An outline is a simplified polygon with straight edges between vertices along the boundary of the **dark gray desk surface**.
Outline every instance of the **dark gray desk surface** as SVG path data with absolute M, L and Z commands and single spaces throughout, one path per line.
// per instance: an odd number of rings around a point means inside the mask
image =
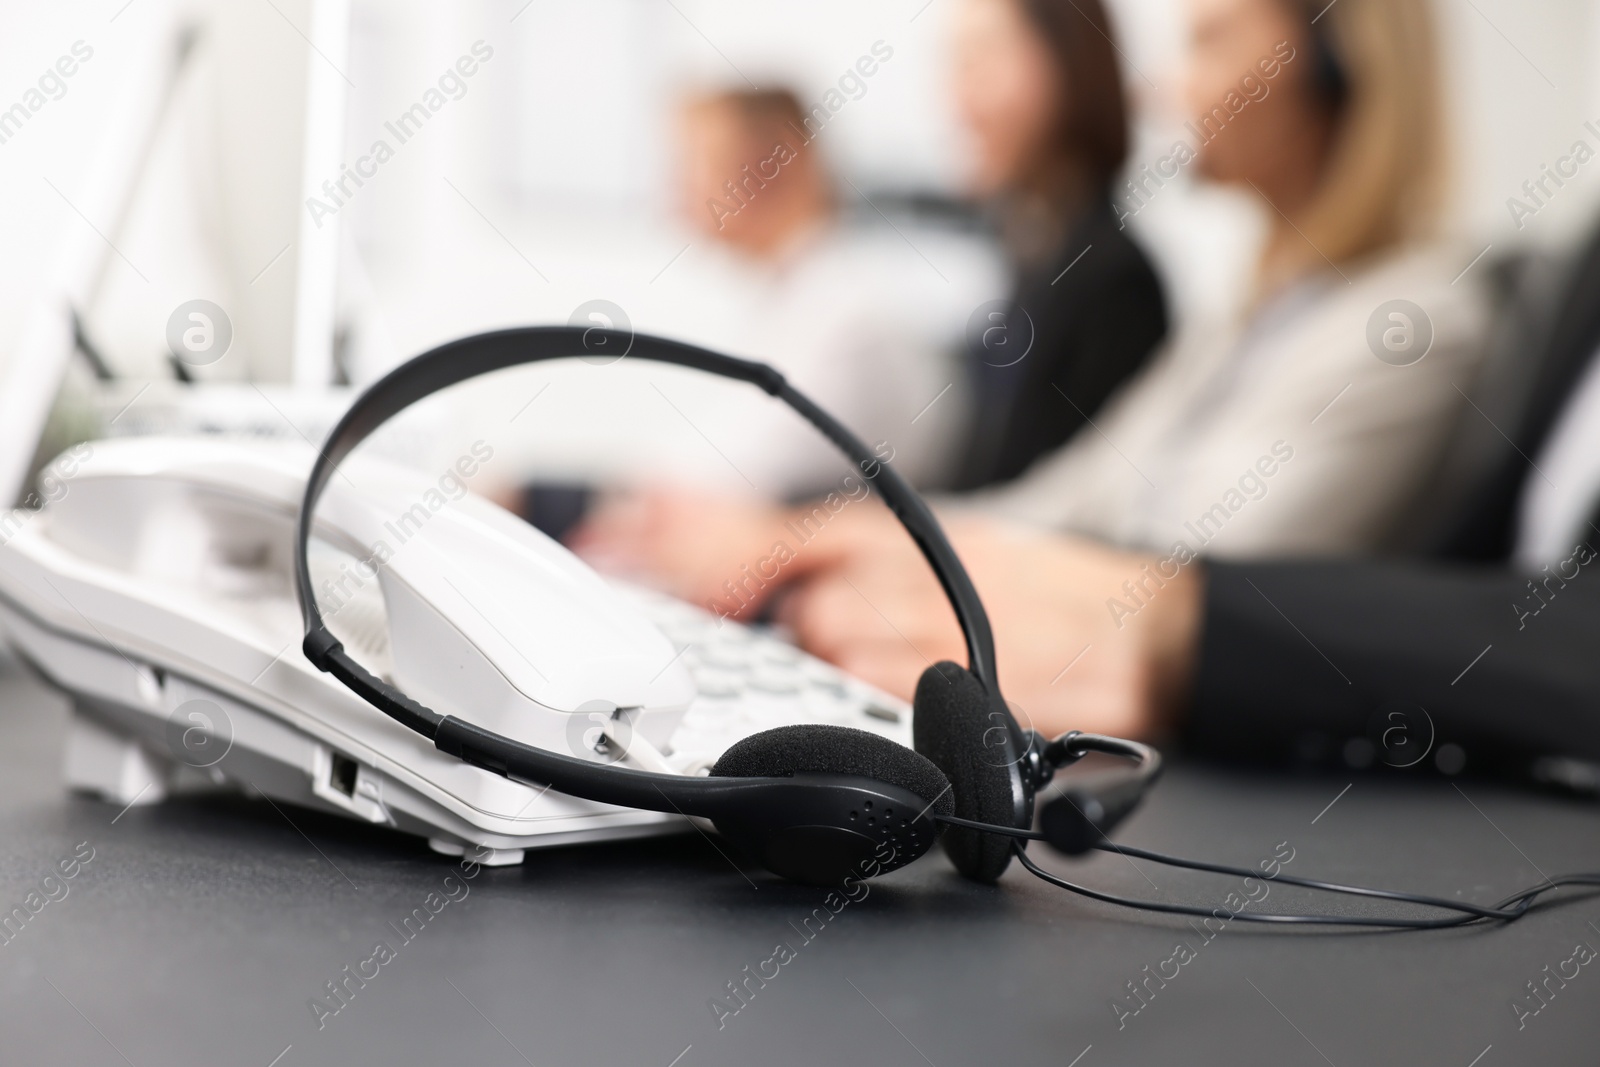
M 452 867 L 417 841 L 311 814 L 240 799 L 188 800 L 126 811 L 64 792 L 59 778 L 62 702 L 15 672 L 0 681 L 0 900 L 9 911 L 82 841 L 95 858 L 0 951 L 0 1062 L 11 1064 L 253 1065 L 366 1064 L 702 1065 L 717 1064 L 1228 1064 L 1421 1064 L 1454 1067 L 1600 1062 L 1600 964 L 1586 967 L 1520 1032 L 1509 1004 L 1544 967 L 1567 959 L 1578 941 L 1600 948 L 1600 896 L 1537 912 L 1510 927 L 1427 933 L 1290 932 L 1235 923 L 1206 944 L 1178 918 L 1124 912 L 1050 889 L 1014 867 L 997 889 L 962 883 L 939 856 L 885 878 L 805 945 L 791 926 L 821 903 L 821 891 L 776 883 L 751 867 L 739 874 L 699 835 L 533 854 L 523 867 L 485 871 L 407 945 L 389 929 L 440 886 Z M 1470 782 L 1361 777 L 1328 809 L 1350 778 L 1243 777 L 1194 766 L 1177 768 L 1127 829 L 1128 841 L 1253 864 L 1286 839 L 1297 852 L 1289 870 L 1490 899 L 1552 872 L 1600 868 L 1600 811 L 1588 805 Z M 1234 883 L 1106 857 L 1076 864 L 1052 856 L 1048 864 L 1103 886 L 1219 904 Z M 397 956 L 320 1031 L 307 1001 L 381 939 L 398 945 Z M 782 940 L 800 946 L 796 957 L 719 1031 L 707 1001 Z M 1184 939 L 1197 955 L 1119 1032 L 1111 1000 Z M 1268 900 L 1278 906 L 1299 899 L 1281 885 Z

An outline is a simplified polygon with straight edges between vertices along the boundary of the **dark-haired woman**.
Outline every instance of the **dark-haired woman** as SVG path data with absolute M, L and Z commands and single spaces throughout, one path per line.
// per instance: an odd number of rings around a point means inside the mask
M 1127 156 L 1127 115 L 1120 74 L 1105 12 L 1099 0 L 963 0 L 956 18 L 954 87 L 957 105 L 974 147 L 973 192 L 991 201 L 1003 244 L 1015 269 L 1016 285 L 1010 304 L 986 307 L 976 316 L 967 338 L 974 406 L 966 443 L 957 461 L 952 487 L 967 490 L 1009 481 L 1074 435 L 1120 384 L 1140 368 L 1168 327 L 1160 281 L 1146 256 L 1123 229 L 1112 206 L 1110 184 Z

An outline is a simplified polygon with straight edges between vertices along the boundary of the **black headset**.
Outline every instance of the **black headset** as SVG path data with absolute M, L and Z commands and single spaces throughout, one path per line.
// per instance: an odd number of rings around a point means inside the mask
M 1070 855 L 1098 848 L 1197 870 L 1262 878 L 1261 871 L 1190 861 L 1109 843 L 1105 834 L 1134 810 L 1161 770 L 1158 752 L 1137 742 L 1074 731 L 1049 741 L 1018 725 L 1000 693 L 991 627 L 976 589 L 930 509 L 896 471 L 771 367 L 657 337 L 593 328 L 547 326 L 509 329 L 454 340 L 411 359 L 365 390 L 330 433 L 308 478 L 296 531 L 295 574 L 307 659 L 385 714 L 434 742 L 438 749 L 492 772 L 593 801 L 709 819 L 724 836 L 773 873 L 800 882 L 828 886 L 897 869 L 924 855 L 937 840 L 960 873 L 981 882 L 996 882 L 1014 855 L 1032 874 L 1061 887 L 1103 901 L 1158 911 L 1211 916 L 1211 909 L 1115 896 L 1068 882 L 1038 867 L 1026 854 L 1026 841 L 1039 839 Z M 422 705 L 359 665 L 328 631 L 316 601 L 307 560 L 315 506 L 339 463 L 379 426 L 414 402 L 461 381 L 518 364 L 617 352 L 748 382 L 790 405 L 861 468 L 920 549 L 940 581 L 964 633 L 969 666 L 944 661 L 926 668 L 914 693 L 914 751 L 874 733 L 834 725 L 788 725 L 745 737 L 726 750 L 706 777 L 654 773 L 575 757 L 531 746 Z M 1538 894 L 1561 884 L 1600 884 L 1600 875 L 1571 875 L 1526 890 L 1493 907 L 1277 875 L 1277 880 L 1306 887 L 1424 904 L 1457 913 L 1441 919 L 1239 913 L 1233 917 L 1255 922 L 1311 922 L 1374 926 L 1434 927 L 1520 916 Z M 1042 809 L 1034 830 L 1034 798 L 1055 773 L 1093 751 L 1128 759 L 1135 766 L 1101 786 L 1063 789 Z
M 995 881 L 1012 855 L 1010 841 L 961 824 L 990 824 L 1025 830 L 1032 825 L 1034 792 L 1061 766 L 1093 750 L 1128 756 L 1138 764 L 1134 775 L 1104 792 L 1067 794 L 1046 806 L 1045 825 L 1056 828 L 1063 847 L 1086 850 L 1132 809 L 1159 768 L 1159 755 L 1144 745 L 1075 732 L 1048 744 L 1018 726 L 998 691 L 991 626 L 972 582 L 926 504 L 890 465 L 770 367 L 655 337 L 576 327 L 533 327 L 482 334 L 445 344 L 400 366 L 361 395 L 329 434 L 309 477 L 298 525 L 295 563 L 307 658 L 390 717 L 434 741 L 436 748 L 496 773 L 537 783 L 577 797 L 648 810 L 704 817 L 766 868 L 789 879 L 836 886 L 874 857 L 885 872 L 917 859 L 940 838 L 957 869 L 976 880 Z M 647 772 L 560 754 L 525 744 L 424 707 L 355 662 L 326 628 L 314 595 L 306 559 L 315 505 L 339 462 L 375 429 L 410 404 L 454 383 L 509 366 L 609 351 L 747 381 L 784 401 L 861 466 L 925 555 L 949 597 L 966 639 L 969 667 L 942 661 L 926 670 L 915 693 L 914 751 L 870 732 L 829 725 L 784 726 L 748 737 L 729 747 L 706 778 Z M 942 835 L 944 817 L 959 821 Z

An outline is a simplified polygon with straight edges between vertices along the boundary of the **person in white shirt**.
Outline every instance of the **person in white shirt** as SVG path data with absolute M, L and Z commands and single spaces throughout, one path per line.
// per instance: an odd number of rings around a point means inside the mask
M 790 89 L 737 87 L 690 91 L 673 106 L 675 243 L 679 246 L 649 298 L 588 312 L 590 322 L 611 327 L 616 313 L 635 315 L 625 326 L 772 365 L 920 483 L 936 479 L 949 464 L 965 401 L 959 382 L 960 342 L 969 312 L 1004 286 L 997 258 L 980 240 L 949 228 L 884 222 L 860 192 L 830 170 L 827 152 L 844 117 L 818 118 Z M 624 514 L 663 495 L 682 500 L 709 494 L 788 502 L 837 487 L 843 472 L 835 452 L 778 402 L 742 384 L 617 354 L 597 353 L 546 372 L 555 389 L 519 426 L 517 444 L 533 477 L 495 496 L 552 536 L 561 537 L 590 509 Z
M 679 111 L 679 215 L 704 238 L 699 255 L 716 257 L 706 276 L 728 276 L 739 294 L 732 314 L 697 323 L 683 339 L 772 364 L 864 438 L 887 443 L 914 481 L 930 477 L 949 459 L 941 446 L 961 413 L 952 397 L 928 407 L 955 379 L 956 348 L 972 292 L 966 276 L 943 274 L 892 227 L 845 222 L 836 184 L 823 151 L 828 132 L 788 89 L 739 89 L 692 94 Z M 741 394 L 716 412 L 714 434 L 742 476 L 739 488 L 782 499 L 825 490 L 839 478 L 837 459 L 796 420 L 774 416 L 770 406 Z

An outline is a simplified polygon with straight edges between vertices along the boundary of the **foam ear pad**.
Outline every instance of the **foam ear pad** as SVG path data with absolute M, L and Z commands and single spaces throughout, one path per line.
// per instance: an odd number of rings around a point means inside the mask
M 934 763 L 953 785 L 957 817 L 1022 829 L 1031 823 L 1031 797 L 1023 782 L 1011 716 L 999 697 L 991 695 L 978 678 L 956 663 L 945 661 L 928 668 L 920 678 L 915 697 L 914 748 Z M 1012 855 L 1010 838 L 949 826 L 940 842 L 954 865 L 965 876 L 983 882 L 995 882 L 1008 866 Z
M 785 777 L 804 773 L 850 775 L 891 783 L 919 796 L 938 814 L 953 814 L 954 806 L 952 785 L 933 762 L 914 751 L 874 733 L 846 727 L 817 724 L 804 724 L 773 728 L 744 738 L 727 749 L 712 768 L 713 777 Z
M 854 878 L 872 877 L 911 863 L 930 849 L 944 828 L 931 816 L 953 812 L 953 788 L 938 768 L 921 755 L 876 734 L 837 726 L 800 725 L 777 728 L 746 738 L 728 749 L 711 771 L 714 778 L 761 779 L 768 782 L 713 820 L 725 837 L 779 876 L 815 885 L 837 887 Z

